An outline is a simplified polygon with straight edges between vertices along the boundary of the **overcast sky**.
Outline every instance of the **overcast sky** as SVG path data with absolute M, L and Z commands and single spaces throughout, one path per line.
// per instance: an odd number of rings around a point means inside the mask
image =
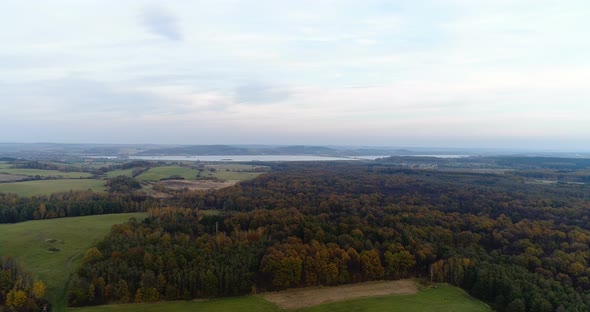
M 317 144 L 520 148 L 590 150 L 590 1 L 494 0 L 371 1 L 273 0 L 150 1 L 64 0 L 40 1 L 4 0 L 0 1 L 0 142 L 25 142 L 239 144 Z

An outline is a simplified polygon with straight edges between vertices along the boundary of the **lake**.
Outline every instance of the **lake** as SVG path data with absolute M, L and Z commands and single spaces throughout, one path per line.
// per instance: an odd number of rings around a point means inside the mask
M 339 157 L 331 156 L 299 155 L 206 155 L 184 156 L 167 155 L 159 156 L 148 156 L 130 155 L 125 159 L 138 160 L 167 161 L 195 161 L 216 162 L 220 161 L 231 162 L 269 161 L 340 161 L 363 160 L 373 160 L 378 158 L 389 157 L 387 156 L 343 156 Z M 409 155 L 405 157 L 426 157 L 451 158 L 468 157 L 468 155 Z M 85 158 L 108 159 L 117 159 L 121 157 L 117 156 L 85 156 Z
M 359 158 L 349 157 L 314 156 L 312 155 L 207 155 L 185 156 L 175 156 L 171 155 L 157 156 L 144 156 L 130 155 L 128 159 L 140 160 L 169 161 L 217 161 L 238 162 L 261 161 L 334 161 L 359 160 Z M 120 156 L 86 156 L 86 158 L 116 159 Z M 376 157 L 371 159 L 375 159 L 379 156 L 374 156 Z

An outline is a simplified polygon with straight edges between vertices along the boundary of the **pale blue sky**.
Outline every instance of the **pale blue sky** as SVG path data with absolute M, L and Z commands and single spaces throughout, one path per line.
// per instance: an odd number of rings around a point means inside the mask
M 218 0 L 206 1 L 2 0 L 0 10 L 0 142 L 174 143 L 197 144 L 221 143 L 382 145 L 401 146 L 489 147 L 590 150 L 590 132 L 590 40 L 587 33 L 590 28 L 590 1 L 460 0 L 400 1 L 264 1 Z

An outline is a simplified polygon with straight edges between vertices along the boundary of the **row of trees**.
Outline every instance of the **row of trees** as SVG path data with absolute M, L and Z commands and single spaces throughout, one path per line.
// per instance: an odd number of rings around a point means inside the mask
M 31 220 L 103 214 L 145 211 L 150 208 L 160 206 L 159 201 L 142 194 L 115 193 L 107 194 L 95 193 L 91 191 L 69 191 L 71 192 L 57 193 L 47 196 L 21 197 L 15 194 L 6 194 L 0 193 L 0 223 L 13 223 Z M 126 180 L 121 183 L 118 180 L 112 184 L 111 188 L 126 188 Z M 131 188 L 136 187 L 131 184 Z

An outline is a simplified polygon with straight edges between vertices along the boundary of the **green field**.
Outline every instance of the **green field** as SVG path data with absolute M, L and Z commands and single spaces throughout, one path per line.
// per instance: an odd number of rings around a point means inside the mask
M 199 172 L 198 170 L 184 167 L 174 166 L 164 166 L 152 168 L 136 177 L 137 180 L 142 181 L 157 181 L 175 176 L 179 176 L 185 179 L 194 180 Z
M 104 192 L 105 190 L 104 181 L 93 179 L 58 179 L 54 180 L 43 180 L 8 183 L 0 183 L 0 193 L 15 193 L 21 196 L 46 195 L 58 192 L 66 192 L 72 190 L 86 190 L 90 189 L 96 192 Z
M 295 311 L 303 312 L 346 311 L 392 311 L 415 312 L 487 312 L 492 311 L 489 306 L 468 296 L 465 292 L 458 288 L 444 285 L 434 288 L 425 289 L 414 295 L 396 295 L 352 300 L 320 305 Z M 249 296 L 245 297 L 202 301 L 170 302 L 166 303 L 115 305 L 78 308 L 71 308 L 67 311 L 78 312 L 122 312 L 143 311 L 147 312 L 156 311 L 172 311 L 176 312 L 203 311 L 281 311 L 278 307 L 258 296 Z
M 129 168 L 131 169 L 123 169 L 110 171 L 105 174 L 106 178 L 113 178 L 119 176 L 125 176 L 132 177 L 134 168 Z
M 48 298 L 53 302 L 60 302 L 70 273 L 77 268 L 83 252 L 108 234 L 112 225 L 126 222 L 132 217 L 142 219 L 148 214 L 142 213 L 129 213 L 125 214 L 115 214 L 30 221 L 13 224 L 0 224 L 0 256 L 12 256 L 18 259 L 25 269 L 29 270 L 38 275 L 48 286 Z M 53 252 L 48 249 L 53 247 L 60 250 Z
M 74 178 L 88 178 L 92 176 L 92 174 L 87 172 L 63 172 L 55 170 L 31 169 L 9 168 L 11 169 L 0 168 L 0 173 L 19 175 L 35 176 L 37 175 L 43 177 L 51 177 Z
M 185 167 L 175 166 L 163 166 L 152 168 L 136 177 L 137 180 L 142 181 L 157 181 L 175 176 L 179 176 L 188 180 L 196 180 L 200 170 Z M 212 177 L 224 180 L 239 180 L 239 181 L 252 179 L 263 172 L 249 172 L 227 171 L 220 169 L 213 172 L 206 170 L 202 171 L 200 176 L 201 178 Z
M 217 170 L 224 170 L 228 169 L 232 171 L 270 171 L 270 167 L 266 166 L 251 165 L 239 164 L 227 163 L 223 163 L 225 164 L 213 164 L 207 165 L 204 167 L 209 168 L 213 168 Z
M 275 305 L 258 296 L 248 296 L 244 297 L 197 301 L 183 301 L 136 304 L 100 306 L 79 308 L 70 308 L 66 311 L 77 312 L 103 312 L 112 311 L 131 312 L 135 311 L 150 312 L 168 311 L 173 312 L 191 312 L 196 311 L 219 312 L 270 312 L 281 311 Z
M 459 288 L 444 285 L 440 285 L 435 288 L 424 289 L 413 295 L 396 295 L 380 297 L 358 299 L 320 305 L 314 307 L 297 310 L 301 312 L 354 311 L 393 311 L 416 312 L 483 312 L 492 311 L 488 305 L 471 297 Z

